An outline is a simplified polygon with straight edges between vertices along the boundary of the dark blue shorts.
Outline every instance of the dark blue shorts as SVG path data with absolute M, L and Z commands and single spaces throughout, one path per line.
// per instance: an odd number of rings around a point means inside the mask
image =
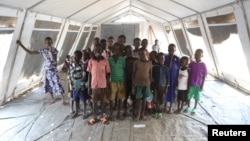
M 83 101 L 87 100 L 89 97 L 88 93 L 87 95 L 88 90 L 86 89 L 84 90 L 74 90 L 73 93 L 73 97 L 72 97 L 74 101 L 80 100 Z

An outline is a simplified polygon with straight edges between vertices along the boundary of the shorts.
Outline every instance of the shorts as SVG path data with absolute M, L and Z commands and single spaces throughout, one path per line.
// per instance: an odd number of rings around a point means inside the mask
M 86 101 L 89 97 L 87 93 L 88 92 L 87 89 L 83 89 L 85 90 L 73 90 L 72 93 L 72 99 L 75 101 L 77 101 L 81 100 L 82 101 Z
M 110 85 L 111 91 L 109 99 L 109 100 L 113 101 L 111 100 L 115 100 L 115 98 L 119 99 L 120 100 L 124 100 L 125 98 L 125 87 L 124 82 L 111 82 Z
M 177 101 L 181 101 L 186 102 L 188 99 L 188 91 L 186 90 L 178 90 L 177 97 Z
M 101 101 L 105 101 L 106 99 L 106 88 L 92 88 L 92 96 L 93 102 Z
M 143 99 L 150 96 L 151 92 L 150 90 L 150 86 L 136 86 L 135 89 L 136 95 L 136 99 Z
M 191 86 L 188 94 L 188 101 L 189 99 L 190 101 L 193 96 L 195 100 L 198 101 L 200 100 L 201 92 L 199 87 L 195 86 Z
M 154 87 L 154 102 L 156 102 L 160 104 L 164 104 L 163 103 L 164 96 L 166 92 L 166 87 Z

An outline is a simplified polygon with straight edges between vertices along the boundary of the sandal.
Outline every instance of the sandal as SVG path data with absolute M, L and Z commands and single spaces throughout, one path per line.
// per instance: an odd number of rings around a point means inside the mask
M 109 121 L 105 118 L 101 118 L 101 120 L 102 124 L 107 125 L 109 124 Z
M 77 114 L 76 113 L 74 110 L 72 113 L 71 111 L 70 117 L 71 119 L 75 118 Z
M 191 114 L 192 115 L 194 115 L 196 113 L 196 109 L 192 109 Z
M 186 113 L 190 111 L 190 107 L 186 107 L 183 112 Z
M 97 119 L 93 119 L 95 118 L 91 119 L 88 121 L 88 125 L 95 125 L 93 124 L 97 123 Z
M 162 113 L 160 111 L 157 116 L 157 118 L 161 118 L 160 119 L 162 118 Z

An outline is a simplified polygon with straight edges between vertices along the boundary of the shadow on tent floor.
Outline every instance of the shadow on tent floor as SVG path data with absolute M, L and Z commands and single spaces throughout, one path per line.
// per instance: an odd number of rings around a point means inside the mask
M 191 115 L 190 113 L 172 114 L 163 114 L 163 119 L 157 119 L 149 117 L 146 121 L 135 122 L 130 118 L 120 121 L 110 121 L 110 125 L 102 125 L 100 122 L 91 126 L 86 123 L 90 118 L 83 120 L 81 115 L 74 119 L 69 118 L 70 105 L 65 106 L 61 104 L 60 98 L 52 105 L 48 105 L 49 99 L 49 95 L 43 95 L 43 88 L 38 88 L 31 91 L 24 95 L 19 99 L 11 102 L 1 107 L 0 112 L 0 141 L 33 141 L 37 140 L 42 141 L 112 141 L 164 141 L 168 140 L 177 141 L 206 141 L 208 132 L 207 125 L 212 124 L 250 124 L 250 95 L 245 95 L 231 87 L 221 82 L 214 79 L 208 79 L 205 83 L 203 94 L 198 106 L 196 115 Z M 65 74 L 61 74 L 63 84 L 65 87 L 67 82 L 66 79 Z M 139 124 L 145 125 L 145 127 L 136 128 L 133 126 Z

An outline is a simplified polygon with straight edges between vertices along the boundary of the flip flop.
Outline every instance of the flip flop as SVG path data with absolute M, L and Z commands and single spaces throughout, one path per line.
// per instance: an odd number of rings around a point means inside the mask
M 93 124 L 97 123 L 97 119 L 93 119 L 95 118 L 91 119 L 88 121 L 88 125 L 95 125 Z
M 186 107 L 183 112 L 186 113 L 190 111 L 190 107 Z
M 192 109 L 191 114 L 192 115 L 194 115 L 196 113 L 196 109 Z
M 109 124 L 109 121 L 105 118 L 101 118 L 101 120 L 102 124 L 107 125 Z

